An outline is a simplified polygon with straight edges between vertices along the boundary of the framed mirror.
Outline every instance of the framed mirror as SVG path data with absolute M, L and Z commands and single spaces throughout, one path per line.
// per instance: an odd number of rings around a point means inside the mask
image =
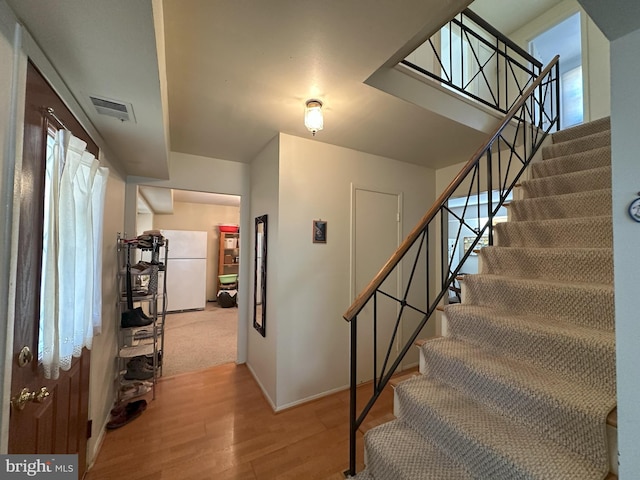
M 254 307 L 253 326 L 264 338 L 266 335 L 266 307 L 267 267 L 267 214 L 255 218 L 255 225 L 254 288 Z

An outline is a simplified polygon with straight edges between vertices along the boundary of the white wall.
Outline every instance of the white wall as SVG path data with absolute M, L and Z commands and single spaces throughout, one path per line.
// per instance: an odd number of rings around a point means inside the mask
M 250 291 L 249 302 L 248 365 L 272 407 L 276 409 L 277 387 L 277 366 L 278 348 L 288 348 L 278 343 L 278 336 L 280 329 L 280 315 L 281 301 L 277 296 L 280 266 L 278 252 L 287 247 L 285 242 L 279 241 L 279 154 L 280 150 L 279 136 L 275 136 L 251 163 L 251 204 L 250 208 L 251 226 L 247 236 L 250 253 L 249 260 L 251 276 L 247 277 Z M 264 337 L 253 328 L 254 277 L 255 265 L 255 227 L 254 218 L 267 214 L 267 248 L 266 319 L 265 326 L 266 336 Z
M 609 42 L 592 20 L 588 16 L 576 0 L 564 0 L 527 25 L 516 31 L 508 34 L 509 38 L 528 51 L 528 43 L 536 36 L 577 12 L 581 12 L 583 41 L 582 52 L 584 95 L 584 122 L 608 116 L 610 111 L 610 91 Z
M 637 59 L 640 48 L 640 29 L 611 42 L 612 96 L 611 101 L 612 145 L 612 172 L 615 292 L 618 410 L 619 478 L 623 480 L 636 479 L 640 470 L 640 456 L 637 449 L 640 444 L 640 410 L 637 405 L 640 394 L 640 380 L 637 365 L 640 342 L 640 326 L 636 301 L 638 293 L 638 273 L 640 269 L 640 251 L 637 247 L 640 236 L 640 224 L 631 220 L 627 213 L 629 203 L 637 197 L 640 190 L 640 163 L 637 156 L 640 151 L 640 136 L 638 132 L 638 113 L 640 109 L 640 96 L 637 89 L 637 80 L 640 76 L 640 64 Z
M 124 181 L 114 170 L 110 170 L 106 193 L 103 230 L 103 261 L 102 286 L 103 290 L 102 321 L 102 334 L 94 337 L 91 353 L 89 413 L 89 419 L 93 420 L 93 434 L 88 443 L 88 449 L 87 460 L 90 464 L 94 461 L 105 433 L 104 427 L 110 418 L 110 414 L 116 394 L 114 387 L 114 381 L 116 373 L 115 357 L 117 353 L 117 337 L 120 320 L 116 306 L 116 301 L 118 297 L 117 284 L 116 243 L 117 233 L 122 232 L 124 223 Z M 100 158 L 102 164 L 107 164 L 106 159 Z
M 431 205 L 435 197 L 435 172 L 430 169 L 290 135 L 280 134 L 278 243 L 277 256 L 278 271 L 276 288 L 278 309 L 277 354 L 277 395 L 276 404 L 279 409 L 347 387 L 349 379 L 349 325 L 342 317 L 357 292 L 351 292 L 350 263 L 350 243 L 351 227 L 350 206 L 352 185 L 402 193 L 404 198 L 402 213 L 402 237 L 406 236 Z M 312 244 L 312 223 L 314 219 L 327 220 L 327 244 Z
M 153 213 L 138 213 L 136 219 L 136 225 L 137 229 L 136 231 L 136 235 L 140 235 L 145 231 L 153 229 L 153 225 L 154 215 Z
M 16 262 L 8 263 L 3 253 L 7 247 L 15 249 L 17 239 L 16 228 L 18 220 L 17 210 L 13 210 L 12 195 L 19 193 L 17 188 L 13 189 L 14 182 L 18 187 L 22 144 L 24 94 L 26 83 L 26 57 L 30 58 L 91 135 L 103 152 L 106 147 L 92 128 L 79 106 L 51 65 L 27 32 L 19 28 L 15 36 L 16 18 L 4 1 L 0 0 L 0 63 L 3 73 L 0 78 L 0 149 L 2 156 L 0 199 L 4 209 L 1 215 L 3 222 L 11 222 L 8 228 L 3 224 L 0 243 L 4 248 L 0 252 L 0 296 L 6 303 L 1 304 L 0 327 L 2 338 L 0 350 L 5 360 L 2 374 L 3 401 L 0 419 L 0 452 L 6 452 L 8 443 L 9 391 L 12 358 L 10 354 L 13 341 L 13 288 L 8 288 L 1 282 L 15 275 Z M 91 369 L 89 399 L 89 419 L 94 420 L 94 436 L 89 439 L 87 457 L 89 463 L 93 458 L 100 438 L 99 431 L 108 419 L 113 400 L 113 381 L 115 373 L 114 357 L 116 350 L 115 326 L 116 322 L 115 305 L 116 297 L 114 285 L 115 273 L 113 269 L 115 254 L 114 248 L 116 232 L 123 229 L 123 201 L 124 181 L 117 170 L 101 152 L 100 160 L 102 165 L 110 168 L 105 209 L 103 267 L 103 333 L 94 338 L 91 354 Z M 4 347 L 9 347 L 5 355 Z
M 201 204 L 203 203 L 173 202 L 173 214 L 155 214 L 152 226 L 146 229 L 153 228 L 163 230 L 184 230 L 203 231 L 207 232 L 206 301 L 215 301 L 217 297 L 218 287 L 219 245 L 219 235 L 218 224 L 222 223 L 239 224 L 240 208 L 236 206 Z M 138 224 L 138 233 L 142 230 Z

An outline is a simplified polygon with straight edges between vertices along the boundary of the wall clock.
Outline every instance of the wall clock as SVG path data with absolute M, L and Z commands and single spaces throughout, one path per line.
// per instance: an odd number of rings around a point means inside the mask
M 628 211 L 629 215 L 634 221 L 639 222 L 640 222 L 640 197 L 632 201 L 629 206 Z

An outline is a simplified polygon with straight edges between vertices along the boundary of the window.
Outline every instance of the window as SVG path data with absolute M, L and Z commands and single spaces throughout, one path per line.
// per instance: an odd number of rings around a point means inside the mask
M 583 123 L 583 105 L 584 101 L 583 92 L 581 34 L 581 21 L 579 11 L 535 37 L 529 44 L 529 50 L 532 55 L 546 65 L 552 60 L 555 55 L 560 55 L 560 88 L 561 96 L 560 101 L 561 129 Z
M 100 166 L 94 155 L 85 150 L 86 143 L 66 130 L 48 128 L 45 173 L 43 237 L 38 358 L 43 367 L 45 378 L 58 379 L 60 369 L 66 371 L 71 368 L 72 358 L 81 356 L 83 347 L 91 349 L 93 335 L 101 332 L 101 301 L 102 229 L 104 202 L 108 169 Z

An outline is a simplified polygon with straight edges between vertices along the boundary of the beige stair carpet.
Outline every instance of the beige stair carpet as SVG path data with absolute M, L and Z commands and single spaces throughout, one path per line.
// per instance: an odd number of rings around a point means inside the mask
M 356 478 L 373 480 L 480 479 L 484 480 L 549 479 L 602 480 L 610 472 L 605 419 L 616 403 L 610 168 L 610 136 L 608 118 L 553 134 L 553 145 L 543 148 L 542 161 L 530 167 L 532 179 L 521 183 L 524 199 L 510 203 L 510 221 L 496 226 L 496 245 L 481 250 L 483 272 L 465 277 L 466 295 L 463 304 L 446 306 L 449 336 L 426 342 L 421 346 L 427 371 L 397 386 L 398 419 L 373 429 L 365 435 L 367 469 Z

